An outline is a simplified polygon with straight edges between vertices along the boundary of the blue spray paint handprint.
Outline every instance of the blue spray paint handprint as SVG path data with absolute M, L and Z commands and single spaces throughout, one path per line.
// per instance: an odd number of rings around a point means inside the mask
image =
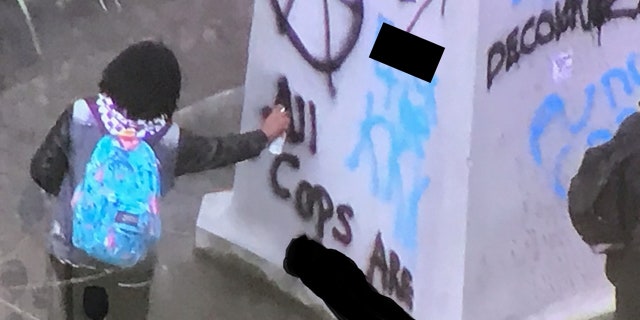
M 345 162 L 350 171 L 359 168 L 363 154 L 370 162 L 370 178 L 371 194 L 384 201 L 393 203 L 395 207 L 396 221 L 394 231 L 395 235 L 406 248 L 415 249 L 417 245 L 417 235 L 418 205 L 430 182 L 429 178 L 424 175 L 425 154 L 424 145 L 430 138 L 432 130 L 436 123 L 435 87 L 439 81 L 437 77 L 428 83 L 375 62 L 374 66 L 376 77 L 382 81 L 387 89 L 382 103 L 383 109 L 379 114 L 374 112 L 376 97 L 373 91 L 369 91 L 366 97 L 365 116 L 360 125 L 359 141 Z M 374 150 L 375 142 L 372 137 L 372 133 L 375 128 L 383 129 L 387 135 L 389 148 L 385 165 L 382 169 Z M 407 154 L 413 155 L 410 173 L 403 177 L 400 159 Z M 414 91 L 422 100 L 418 105 L 412 102 L 409 94 Z M 383 22 L 393 24 L 381 16 L 378 22 L 380 27 Z M 410 191 L 405 191 L 405 181 L 410 185 Z M 396 101 L 394 93 L 399 93 Z

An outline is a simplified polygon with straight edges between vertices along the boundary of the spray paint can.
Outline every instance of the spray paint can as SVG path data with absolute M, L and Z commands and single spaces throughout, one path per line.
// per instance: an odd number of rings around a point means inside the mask
M 279 155 L 282 153 L 284 145 L 286 141 L 286 132 L 279 137 L 272 141 L 270 145 L 269 146 L 269 152 L 275 155 Z M 286 108 L 283 107 L 280 111 L 281 112 L 286 112 Z
M 286 112 L 291 110 L 291 92 L 286 77 L 280 77 L 277 84 L 277 92 L 275 100 L 275 104 L 283 106 L 279 112 Z M 268 148 L 270 153 L 277 155 L 281 154 L 287 137 L 286 132 L 279 137 L 272 141 Z

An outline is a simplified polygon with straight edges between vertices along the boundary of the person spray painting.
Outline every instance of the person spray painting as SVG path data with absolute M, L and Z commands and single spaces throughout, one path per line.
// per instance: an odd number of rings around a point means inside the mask
M 276 105 L 259 130 L 217 138 L 201 137 L 179 127 L 171 121 L 181 92 L 181 70 L 174 53 L 162 43 L 149 40 L 137 43 L 125 49 L 103 71 L 98 94 L 78 100 L 61 114 L 31 160 L 31 178 L 47 193 L 56 197 L 47 247 L 56 278 L 67 281 L 62 294 L 67 319 L 146 319 L 149 307 L 149 289 L 156 259 L 155 244 L 161 235 L 161 211 L 158 203 L 171 188 L 176 177 L 222 167 L 259 156 L 269 143 L 283 134 L 290 124 L 290 115 Z M 68 279 L 91 276 L 98 273 L 107 273 L 94 281 L 74 282 Z M 108 297 L 127 296 L 126 301 L 114 300 Z M 134 308 L 122 309 L 133 301 L 138 305 Z
M 578 172 L 571 181 L 568 196 L 569 214 L 574 227 L 579 234 L 595 253 L 606 255 L 605 273 L 610 282 L 615 286 L 616 302 L 615 320 L 640 320 L 640 223 L 640 137 L 640 113 L 636 112 L 625 119 L 611 140 L 601 145 L 590 148 L 586 151 Z

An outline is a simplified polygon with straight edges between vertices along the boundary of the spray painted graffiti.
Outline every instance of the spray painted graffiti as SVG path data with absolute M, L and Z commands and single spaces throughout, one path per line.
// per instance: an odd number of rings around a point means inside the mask
M 295 95 L 294 99 L 297 108 L 295 110 L 292 105 L 292 94 L 289 88 L 287 77 L 281 77 L 278 81 L 278 88 L 275 103 L 284 107 L 286 111 L 292 115 L 292 120 L 287 130 L 286 139 L 289 144 L 298 145 L 306 141 L 306 122 L 307 110 L 310 123 L 309 150 L 313 156 L 317 151 L 317 138 L 316 107 L 313 101 L 306 103 L 303 97 L 299 95 Z M 264 106 L 261 111 L 261 116 L 264 121 L 272 110 L 270 106 Z M 305 108 L 308 104 L 308 109 Z
M 429 6 L 433 1 L 434 0 L 424 0 L 423 4 L 419 7 L 406 30 L 407 32 L 411 32 L 413 28 L 422 15 L 423 13 Z M 441 16 L 444 16 L 446 3 L 446 0 L 442 0 L 441 5 Z
M 378 232 L 374 243 L 374 247 L 369 259 L 369 265 L 366 274 L 367 278 L 370 283 L 375 283 L 375 277 L 376 271 L 380 271 L 380 276 L 382 287 L 382 291 L 387 294 L 395 295 L 398 300 L 404 303 L 412 310 L 413 306 L 413 297 L 414 295 L 412 282 L 413 278 L 410 271 L 406 267 L 402 267 L 400 259 L 397 253 L 391 249 L 389 252 L 389 258 L 387 261 L 387 252 L 383 243 L 381 233 Z
M 567 114 L 567 109 L 575 109 L 567 106 L 564 98 L 559 93 L 552 93 L 545 97 L 540 105 L 536 110 L 531 121 L 529 140 L 530 154 L 537 165 L 552 171 L 552 184 L 555 195 L 566 200 L 569 178 L 565 172 L 573 169 L 568 163 L 570 153 L 582 154 L 587 148 L 610 140 L 613 135 L 613 131 L 627 116 L 636 111 L 635 102 L 629 99 L 629 103 L 621 103 L 622 97 L 633 98 L 636 87 L 640 86 L 640 74 L 636 64 L 637 54 L 633 52 L 628 55 L 625 67 L 615 67 L 605 72 L 600 78 L 599 82 L 589 83 L 584 90 L 584 104 L 581 110 L 581 114 L 576 121 L 572 121 Z M 557 150 L 548 150 L 554 146 L 543 145 L 542 140 L 550 131 L 554 124 L 569 133 L 570 140 Z M 600 94 L 604 95 L 604 100 L 607 107 L 605 112 L 611 118 L 608 125 L 595 125 L 591 123 L 596 107 L 596 99 Z M 616 94 L 614 88 L 621 88 L 624 95 Z M 573 163 L 575 167 L 579 163 Z
M 355 240 L 351 223 L 356 215 L 351 205 L 344 203 L 337 203 L 329 192 L 324 186 L 312 183 L 304 179 L 300 180 L 294 188 L 283 186 L 279 179 L 279 175 L 283 169 L 300 170 L 301 166 L 300 158 L 293 154 L 285 152 L 275 157 L 269 171 L 269 181 L 272 192 L 279 199 L 291 202 L 299 218 L 306 222 L 313 222 L 315 227 L 315 234 L 314 239 L 322 243 L 326 235 L 325 230 L 328 225 L 335 221 L 335 225 L 331 229 L 331 238 L 345 246 L 349 245 Z M 380 273 L 380 283 L 384 293 L 395 296 L 397 300 L 407 305 L 410 311 L 413 307 L 413 277 L 407 268 L 402 266 L 400 256 L 393 250 L 387 251 L 382 241 L 382 236 L 378 231 L 373 250 L 368 261 L 367 279 L 373 286 L 376 278 L 375 274 Z M 293 142 L 299 144 L 305 142 L 304 110 L 299 107 L 304 104 L 304 98 L 296 96 L 291 100 L 292 94 L 286 77 L 281 77 L 276 84 L 278 88 L 275 101 L 286 109 L 292 111 L 292 101 L 297 104 L 299 108 L 297 124 L 289 128 L 288 135 L 294 137 Z M 311 150 L 311 154 L 315 155 L 316 126 L 315 121 L 315 116 L 311 116 L 312 120 L 311 136 L 314 146 Z M 261 110 L 262 117 L 266 118 L 271 110 L 268 106 Z
M 336 226 L 332 228 L 332 235 L 335 240 L 345 245 L 349 245 L 352 241 L 352 230 L 349 222 L 355 215 L 350 205 L 346 204 L 335 205 L 331 196 L 323 185 L 313 185 L 304 179 L 300 181 L 292 194 L 291 190 L 281 185 L 278 179 L 278 173 L 284 163 L 294 170 L 300 170 L 300 159 L 295 155 L 288 153 L 282 153 L 275 158 L 269 172 L 269 180 L 273 193 L 281 199 L 286 200 L 293 200 L 295 209 L 299 217 L 304 221 L 315 219 L 316 233 L 316 239 L 322 241 L 325 235 L 325 226 L 337 213 L 337 218 L 344 231 L 339 230 Z M 315 105 L 311 100 L 309 104 L 309 116 L 311 124 L 310 136 L 306 136 L 305 115 L 305 100 L 300 96 L 296 94 L 293 100 L 296 104 L 298 117 L 294 116 L 287 131 L 287 141 L 292 144 L 302 144 L 309 137 L 309 150 L 312 156 L 317 153 L 316 111 Z M 281 105 L 293 115 L 292 95 L 287 78 L 282 76 L 277 83 L 277 92 L 275 102 Z M 272 109 L 268 107 L 264 107 L 261 112 L 263 119 L 267 117 Z
M 301 180 L 298 184 L 293 195 L 293 199 L 291 190 L 281 185 L 278 179 L 278 174 L 281 167 L 285 162 L 291 168 L 297 170 L 300 168 L 300 159 L 294 155 L 286 153 L 281 153 L 274 161 L 271 167 L 269 175 L 271 187 L 275 195 L 284 200 L 293 200 L 294 206 L 297 213 L 303 221 L 309 221 L 315 218 L 316 234 L 315 238 L 321 242 L 325 234 L 324 232 L 326 224 L 332 219 L 335 213 L 339 222 L 345 231 L 341 231 L 336 227 L 332 227 L 332 235 L 335 240 L 346 246 L 350 244 L 353 238 L 351 225 L 349 221 L 354 217 L 354 212 L 350 205 L 346 204 L 340 204 L 334 207 L 334 202 L 331 196 L 323 186 L 319 185 L 313 185 L 309 182 L 305 180 Z
M 415 249 L 417 245 L 417 227 L 418 205 L 430 182 L 429 178 L 423 173 L 425 156 L 424 145 L 430 138 L 432 129 L 436 124 L 436 112 L 435 87 L 439 81 L 436 76 L 430 84 L 403 73 L 398 72 L 379 63 L 375 63 L 375 75 L 385 84 L 387 91 L 382 103 L 383 109 L 381 113 L 374 113 L 374 103 L 381 100 L 374 99 L 374 91 L 367 92 L 365 116 L 360 125 L 359 141 L 347 159 L 346 164 L 351 171 L 360 167 L 363 156 L 367 156 L 370 161 L 371 193 L 380 199 L 394 204 L 396 213 L 395 235 L 408 249 Z M 374 151 L 373 130 L 380 128 L 388 134 L 389 151 L 386 157 L 386 166 L 379 166 L 380 160 Z M 408 155 L 414 160 L 409 173 L 403 176 L 399 159 Z M 415 93 L 422 101 L 415 104 L 410 97 L 410 93 Z M 378 21 L 380 26 L 384 22 L 392 24 L 381 16 Z M 405 192 L 407 183 L 410 191 Z M 398 99 L 393 98 L 398 94 Z
M 336 54 L 332 54 L 331 44 L 330 20 L 328 2 L 330 0 L 324 0 L 324 8 L 325 54 L 324 58 L 315 57 L 305 46 L 297 33 L 288 21 L 288 17 L 293 6 L 295 0 L 288 0 L 283 9 L 277 0 L 271 0 L 271 4 L 276 16 L 276 21 L 279 32 L 286 35 L 291 43 L 305 61 L 315 69 L 327 75 L 328 79 L 328 86 L 332 97 L 336 96 L 336 89 L 333 83 L 333 74 L 340 68 L 352 51 L 356 44 L 361 32 L 364 18 L 364 7 L 363 0 L 339 0 L 339 2 L 348 8 L 351 14 L 352 22 L 347 32 L 347 36 L 341 47 Z
M 502 71 L 507 72 L 525 56 L 533 53 L 536 49 L 549 43 L 554 40 L 559 41 L 562 35 L 569 31 L 573 31 L 579 26 L 585 32 L 597 31 L 598 39 L 598 45 L 601 45 L 600 35 L 603 26 L 612 21 L 625 18 L 635 19 L 640 11 L 640 5 L 630 8 L 611 8 L 616 1 L 603 1 L 587 0 L 586 11 L 583 7 L 584 0 L 566 0 L 562 6 L 556 1 L 555 10 L 543 9 L 539 15 L 530 17 L 521 28 L 517 26 L 509 33 L 504 41 L 498 41 L 491 45 L 487 54 L 487 91 L 491 88 L 494 80 Z

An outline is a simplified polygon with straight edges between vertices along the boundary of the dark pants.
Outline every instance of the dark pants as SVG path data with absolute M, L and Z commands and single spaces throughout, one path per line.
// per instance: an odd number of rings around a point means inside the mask
M 607 258 L 605 270 L 608 278 L 615 287 L 616 291 L 616 305 L 615 320 L 636 320 L 640 319 L 640 251 L 634 250 L 624 250 L 607 254 Z
M 54 319 L 79 320 L 85 320 L 104 319 L 95 315 L 105 315 L 110 319 L 120 319 L 145 320 L 149 311 L 149 303 L 151 282 L 153 278 L 155 263 L 155 257 L 151 257 L 132 268 L 113 272 L 108 274 L 104 271 L 72 266 L 60 262 L 57 258 L 50 256 L 51 262 L 56 279 L 64 283 L 60 287 L 60 296 L 63 315 L 56 315 Z

